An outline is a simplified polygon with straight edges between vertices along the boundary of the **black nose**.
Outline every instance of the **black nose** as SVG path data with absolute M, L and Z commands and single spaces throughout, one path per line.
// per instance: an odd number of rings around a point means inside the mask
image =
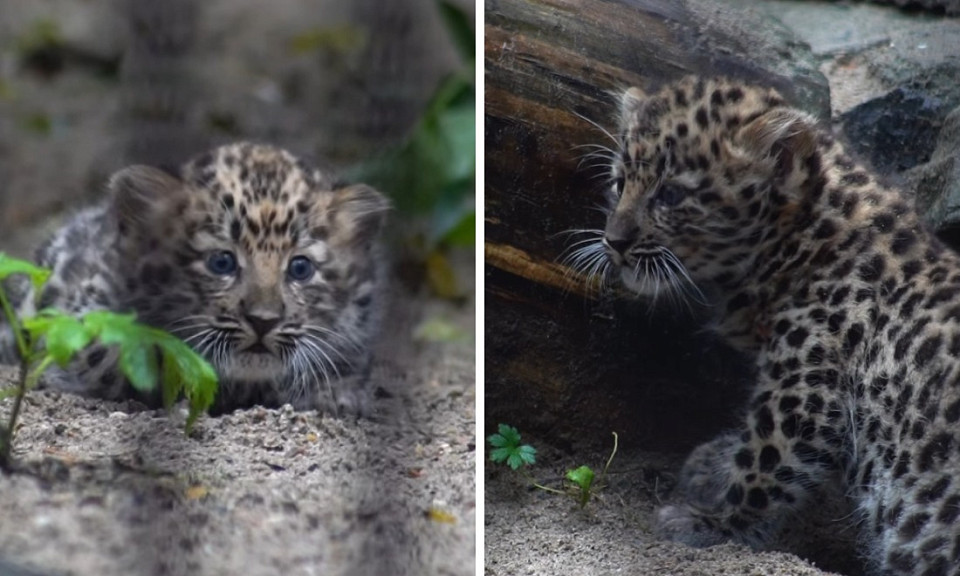
M 271 331 L 281 320 L 280 316 L 266 316 L 262 315 L 246 314 L 245 318 L 258 337 L 262 337 Z
M 618 238 L 609 236 L 605 236 L 605 242 L 615 252 L 622 255 L 629 248 L 632 243 L 632 238 Z

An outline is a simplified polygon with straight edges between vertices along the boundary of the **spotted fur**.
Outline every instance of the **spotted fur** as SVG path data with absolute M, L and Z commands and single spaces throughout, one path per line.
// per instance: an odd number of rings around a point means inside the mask
M 272 407 L 291 402 L 298 409 L 317 408 L 332 414 L 366 414 L 370 409 L 367 379 L 371 341 L 378 324 L 382 260 L 377 240 L 388 206 L 383 196 L 365 185 L 342 185 L 282 150 L 268 146 L 242 143 L 218 148 L 185 164 L 176 175 L 146 166 L 130 166 L 111 177 L 109 201 L 75 215 L 38 253 L 38 262 L 54 271 L 39 300 L 40 307 L 52 306 L 78 313 L 103 309 L 136 313 L 139 320 L 177 334 L 214 364 L 221 380 L 215 411 L 260 404 Z M 51 387 L 113 399 L 132 396 L 133 390 L 115 369 L 116 350 L 93 348 L 81 359 L 47 380 Z M 33 297 L 29 293 L 22 299 L 21 313 L 32 313 Z M 5 357 L 14 356 L 8 337 Z
M 695 449 L 684 467 L 674 502 L 658 510 L 656 524 L 664 537 L 702 547 L 731 539 L 760 548 L 772 540 L 789 516 L 807 504 L 820 485 L 840 479 L 858 507 L 864 552 L 876 573 L 911 575 L 960 574 L 960 260 L 924 228 L 911 203 L 900 191 L 883 186 L 808 115 L 788 107 L 775 91 L 722 80 L 688 78 L 648 96 L 635 87 L 623 93 L 618 147 L 612 158 L 611 206 L 602 239 L 590 251 L 604 250 L 603 266 L 639 295 L 671 292 L 681 299 L 710 293 L 709 307 L 716 312 L 715 328 L 728 342 L 756 359 L 756 381 L 742 428 Z

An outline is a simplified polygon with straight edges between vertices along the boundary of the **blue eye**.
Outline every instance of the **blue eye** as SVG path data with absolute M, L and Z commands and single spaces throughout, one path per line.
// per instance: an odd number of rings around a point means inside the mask
M 304 256 L 296 256 L 288 262 L 287 274 L 289 278 L 296 281 L 303 281 L 308 280 L 314 275 L 315 267 L 312 261 L 308 258 Z
M 237 261 L 235 255 L 229 251 L 219 251 L 210 254 L 206 260 L 206 266 L 208 270 L 214 274 L 221 275 L 230 275 L 235 273 L 237 269 Z

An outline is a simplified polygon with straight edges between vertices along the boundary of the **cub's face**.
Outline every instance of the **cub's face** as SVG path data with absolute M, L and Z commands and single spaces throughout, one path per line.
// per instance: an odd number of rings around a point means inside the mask
M 775 92 L 743 87 L 725 82 L 688 79 L 648 97 L 635 87 L 621 97 L 620 153 L 612 159 L 612 184 L 609 197 L 610 210 L 602 242 L 608 258 L 627 287 L 640 294 L 654 296 L 663 291 L 701 299 L 698 283 L 710 281 L 726 284 L 739 280 L 751 267 L 758 247 L 786 205 L 796 202 L 792 189 L 799 188 L 795 152 L 808 143 L 808 119 L 801 113 L 786 109 Z
M 350 366 L 366 343 L 377 278 L 376 242 L 388 204 L 379 193 L 363 185 L 337 187 L 320 172 L 308 168 L 285 151 L 270 147 L 241 144 L 216 149 L 186 165 L 178 179 L 153 168 L 135 166 L 121 171 L 111 180 L 121 256 L 128 264 L 124 279 L 131 306 L 143 321 L 174 332 L 213 363 L 223 379 L 234 383 L 284 380 L 302 386 L 336 376 Z

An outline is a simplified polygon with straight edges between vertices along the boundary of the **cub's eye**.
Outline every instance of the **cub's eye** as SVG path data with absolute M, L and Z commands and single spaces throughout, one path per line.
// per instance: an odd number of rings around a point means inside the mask
M 668 184 L 662 184 L 653 199 L 658 203 L 665 206 L 672 207 L 678 205 L 685 198 L 687 193 L 685 189 L 679 186 L 667 183 Z
M 220 251 L 209 254 L 206 260 L 206 266 L 208 270 L 214 274 L 221 275 L 231 275 L 235 273 L 237 269 L 237 261 L 234 253 L 227 251 Z
M 290 279 L 297 281 L 303 281 L 308 280 L 314 275 L 315 269 L 314 263 L 308 258 L 304 256 L 295 256 L 288 262 L 287 274 Z
M 621 172 L 617 177 L 614 183 L 615 188 L 614 189 L 617 196 L 622 196 L 624 190 L 625 184 L 625 176 Z

